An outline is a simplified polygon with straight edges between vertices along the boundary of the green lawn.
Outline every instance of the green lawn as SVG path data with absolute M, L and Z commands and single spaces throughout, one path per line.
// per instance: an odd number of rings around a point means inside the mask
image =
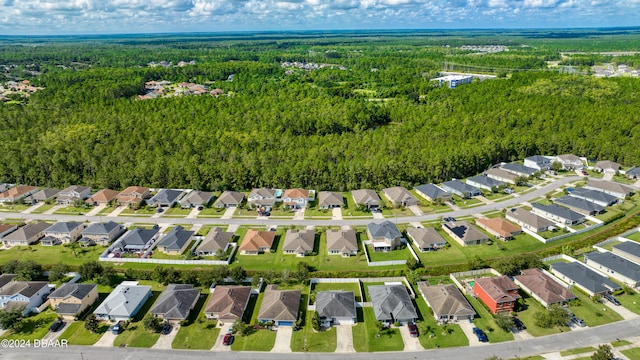
M 616 296 L 616 300 L 617 298 L 622 305 L 622 306 L 631 311 L 637 314 L 640 314 L 640 296 L 637 292 L 633 292 L 630 294 L 624 294 Z M 615 311 L 615 305 L 614 308 Z
M 375 325 L 376 321 L 372 307 L 366 307 L 364 308 L 357 308 L 358 314 L 358 324 L 353 327 L 353 341 L 354 347 L 357 352 L 401 351 L 405 347 L 398 329 L 391 329 L 377 337 L 378 331 Z
M 640 348 L 633 348 L 631 349 L 623 350 L 619 351 L 628 358 L 631 359 L 640 359 Z
M 419 330 L 419 340 L 422 346 L 426 349 L 451 347 L 466 346 L 470 345 L 468 339 L 458 324 L 438 325 L 431 311 L 422 297 L 418 297 L 415 301 L 417 307 L 419 319 L 417 323 Z
M 62 339 L 67 339 L 70 345 L 92 345 L 96 343 L 108 329 L 109 325 L 102 322 L 99 327 L 98 332 L 93 333 L 86 329 L 84 325 L 84 321 L 76 321 L 70 325 L 60 337 Z
M 6 250 L 0 251 L 0 263 L 4 263 L 14 259 L 24 259 L 32 260 L 40 264 L 45 265 L 63 263 L 70 265 L 79 265 L 89 261 L 96 261 L 105 248 L 101 246 L 95 246 L 75 249 L 76 255 L 73 254 L 73 249 L 67 246 L 43 246 L 38 244 L 30 246 L 15 246 Z
M 385 261 L 396 260 L 406 260 L 412 257 L 411 253 L 407 248 L 395 250 L 387 252 L 375 252 L 371 246 L 367 244 L 367 248 L 371 262 Z
M 147 281 L 147 282 L 140 281 L 138 285 L 145 285 L 150 284 L 152 287 L 152 296 L 137 313 L 128 326 L 127 329 L 117 336 L 114 342 L 114 346 L 121 346 L 121 345 L 133 347 L 150 347 L 154 345 L 160 336 L 160 333 L 155 333 L 145 329 L 142 324 L 142 320 L 162 292 L 156 289 L 160 289 L 164 290 L 164 287 L 154 282 Z M 153 289 L 154 284 L 157 288 Z
M 623 320 L 622 316 L 608 309 L 606 305 L 599 303 L 595 303 L 584 293 L 575 287 L 570 290 L 577 296 L 580 301 L 580 305 L 578 307 L 575 302 L 569 303 L 569 308 L 576 316 L 584 321 L 587 326 L 591 327 L 605 324 L 617 321 Z
M 484 203 L 481 201 L 475 198 L 464 199 L 456 196 L 453 196 L 456 205 L 460 208 L 468 208 L 478 206 Z
M 56 320 L 57 315 L 53 310 L 48 309 L 45 311 L 36 315 L 35 315 L 24 318 L 16 325 L 14 329 L 8 331 L 0 337 L 0 339 L 31 340 L 32 341 L 44 337 L 49 331 L 49 326 Z
M 362 217 L 372 219 L 372 214 L 368 211 L 361 211 L 357 210 L 357 207 L 350 192 L 344 192 L 343 195 L 345 199 L 347 204 L 346 208 L 343 208 L 342 212 L 343 218 L 356 217 Z
M 117 208 L 115 207 L 108 206 L 99 211 L 97 215 L 99 216 L 102 215 L 107 215 L 114 211 Z
M 309 323 L 309 321 L 312 317 L 314 312 L 308 310 L 305 319 L 306 319 L 302 329 L 293 332 L 291 343 L 291 349 L 295 352 L 335 352 L 337 344 L 336 331 L 335 326 L 325 331 L 316 332 Z
M 330 209 L 321 209 L 314 207 L 310 207 L 312 208 L 306 208 L 305 211 L 305 218 L 323 218 L 328 219 L 332 218 L 332 210 Z
M 594 352 L 598 349 L 590 346 L 588 347 L 575 348 L 562 351 L 560 353 L 561 356 L 566 356 L 580 354 L 590 352 Z
M 2 204 L 4 205 L 0 206 L 0 211 L 13 212 L 21 212 L 25 210 L 30 207 L 30 205 L 22 204 L 13 204 L 7 205 L 9 204 Z
M 628 239 L 636 241 L 640 241 L 640 232 L 636 232 L 632 234 L 625 237 Z
M 213 208 L 205 208 L 201 211 L 199 212 L 198 217 L 199 218 L 219 218 L 225 213 L 226 209 L 222 208 L 217 208 L 211 207 Z
M 611 346 L 613 347 L 617 347 L 629 345 L 633 344 L 630 341 L 626 340 L 622 339 L 624 340 L 619 340 L 611 342 Z
M 208 350 L 212 348 L 218 336 L 220 329 L 216 327 L 217 321 L 205 319 L 204 310 L 205 305 L 208 301 L 208 296 L 201 296 L 193 310 L 192 310 L 188 319 L 190 324 L 181 326 L 172 343 L 172 348 L 177 349 L 193 349 Z
M 235 351 L 270 351 L 273 347 L 275 343 L 276 335 L 276 331 L 264 330 L 258 330 L 247 336 L 235 336 L 234 341 L 231 346 L 231 349 Z
M 566 326 L 549 328 L 542 328 L 535 325 L 535 313 L 547 310 L 538 301 L 521 291 L 520 294 L 523 298 L 525 305 L 524 309 L 520 308 L 517 313 L 518 316 L 527 328 L 526 331 L 533 336 L 542 336 L 554 334 L 565 331 L 570 331 L 570 328 Z
M 71 215 L 82 215 L 91 210 L 91 208 L 81 207 L 69 206 L 58 209 L 53 213 L 56 214 L 61 214 L 66 215 L 64 214 Z
M 362 302 L 362 296 L 361 296 L 359 283 L 354 282 L 352 283 L 318 283 L 313 286 L 312 292 L 316 293 L 321 291 L 340 290 L 347 291 L 351 291 L 354 293 L 356 302 Z
M 171 207 L 173 208 L 166 209 L 163 216 L 166 217 L 185 217 L 190 214 L 190 213 L 192 209 L 183 209 L 179 207 Z
M 120 214 L 122 216 L 149 216 L 153 215 L 158 211 L 154 208 L 152 208 L 142 207 L 141 209 L 135 210 L 128 208 L 124 209 Z
M 485 306 L 472 296 L 465 295 L 467 299 L 476 311 L 477 315 L 474 321 L 474 325 L 485 332 L 490 342 L 494 343 L 497 342 L 509 341 L 514 339 L 512 332 L 505 332 L 496 325 L 493 314 L 490 313 Z
M 49 210 L 55 206 L 56 206 L 55 202 L 54 204 L 45 204 L 32 211 L 32 213 L 37 214 L 43 213 Z

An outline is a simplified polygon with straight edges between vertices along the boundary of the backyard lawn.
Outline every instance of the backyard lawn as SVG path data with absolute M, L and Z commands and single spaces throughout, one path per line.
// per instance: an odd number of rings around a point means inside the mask
M 371 246 L 372 245 L 367 245 L 367 248 L 371 262 L 387 261 L 394 260 L 406 260 L 413 257 L 407 248 L 394 250 L 387 252 L 375 252 Z
M 62 339 L 67 339 L 70 345 L 92 345 L 98 341 L 104 334 L 108 329 L 109 325 L 105 323 L 101 323 L 97 332 L 93 333 L 85 328 L 84 321 L 76 321 L 68 326 L 68 327 L 60 337 Z
M 0 263 L 4 263 L 16 259 L 28 259 L 44 265 L 62 263 L 70 265 L 80 265 L 89 261 L 95 261 L 105 249 L 105 247 L 99 246 L 95 246 L 84 248 L 79 248 L 75 249 L 75 256 L 72 248 L 64 245 L 54 246 L 44 246 L 37 244 L 30 246 L 15 246 L 0 252 Z
M 404 344 L 402 338 L 398 329 L 391 328 L 379 334 L 376 325 L 376 321 L 373 308 L 368 307 L 357 308 L 358 314 L 358 325 L 353 327 L 353 339 L 354 349 L 358 352 L 400 351 L 404 349 Z
M 336 331 L 335 327 L 331 327 L 330 329 L 318 332 L 313 329 L 310 323 L 310 319 L 312 318 L 314 311 L 307 311 L 304 324 L 302 329 L 293 332 L 290 348 L 295 352 L 334 352 L 337 346 Z

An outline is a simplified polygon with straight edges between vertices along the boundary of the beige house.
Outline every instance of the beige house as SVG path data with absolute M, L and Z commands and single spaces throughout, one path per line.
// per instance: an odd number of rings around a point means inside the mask
M 81 236 L 82 232 L 85 228 L 84 223 L 78 222 L 58 222 L 48 227 L 44 232 L 44 237 L 42 240 L 42 245 L 49 246 L 76 242 Z
M 70 320 L 92 305 L 98 298 L 98 288 L 96 284 L 64 283 L 49 295 L 50 306 L 55 309 L 57 314 L 65 318 Z
M 117 201 L 119 206 L 129 206 L 133 204 L 139 204 L 144 200 L 150 197 L 151 194 L 149 188 L 145 187 L 137 186 L 129 186 L 124 190 L 117 195 Z
M 514 236 L 519 235 L 522 231 L 520 227 L 502 218 L 476 218 L 476 224 L 481 228 L 485 230 L 499 239 L 504 240 L 511 240 Z
M 394 187 L 386 188 L 382 190 L 385 197 L 395 206 L 406 207 L 413 206 L 418 204 L 417 198 L 410 193 L 406 188 L 398 186 Z
M 247 286 L 216 286 L 204 310 L 205 316 L 209 319 L 216 319 L 220 321 L 232 323 L 234 321 L 242 318 L 251 297 L 251 287 Z
M 284 241 L 283 248 L 283 254 L 294 254 L 297 256 L 302 257 L 313 252 L 315 243 L 315 230 L 287 230 Z
M 111 202 L 117 197 L 120 192 L 115 190 L 107 189 L 102 189 L 91 196 L 85 200 L 85 203 L 96 206 L 109 204 Z
M 348 257 L 357 255 L 358 247 L 357 239 L 355 230 L 351 229 L 347 230 L 328 230 L 326 233 L 327 247 L 329 255 L 341 255 L 344 257 Z
M 44 237 L 44 232 L 51 224 L 44 222 L 39 222 L 35 223 L 31 223 L 19 228 L 13 232 L 5 236 L 2 240 L 5 246 L 26 246 L 31 245 L 35 243 Z
M 239 248 L 240 250 L 240 254 L 247 255 L 256 255 L 270 250 L 273 245 L 276 233 L 273 231 L 261 231 L 252 229 L 248 229 L 246 234 Z
M 19 200 L 25 197 L 38 192 L 38 188 L 34 186 L 19 185 L 1 193 L 0 194 L 0 203 L 9 202 L 14 202 Z
M 442 225 L 443 230 L 455 240 L 463 246 L 478 245 L 485 243 L 489 240 L 488 236 L 486 235 L 469 223 L 465 221 L 457 221 L 455 222 L 447 222 Z

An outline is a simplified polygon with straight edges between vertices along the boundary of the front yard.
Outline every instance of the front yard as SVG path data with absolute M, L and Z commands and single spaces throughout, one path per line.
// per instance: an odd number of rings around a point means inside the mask
M 181 326 L 172 343 L 172 348 L 177 349 L 191 349 L 208 350 L 213 347 L 221 328 L 216 327 L 217 322 L 214 320 L 207 320 L 204 314 L 204 308 L 208 301 L 209 297 L 205 295 L 201 295 L 193 310 L 192 310 L 188 319 L 189 324 Z
M 623 320 L 622 316 L 610 310 L 603 304 L 593 302 L 589 296 L 574 286 L 570 291 L 577 296 L 580 302 L 573 302 L 569 303 L 569 308 L 576 316 L 584 321 L 587 326 L 591 327 L 605 324 L 617 321 Z
M 14 329 L 8 331 L 0 337 L 0 339 L 24 340 L 28 340 L 32 341 L 38 339 L 42 339 L 49 331 L 49 326 L 56 320 L 57 314 L 53 311 L 49 309 L 41 313 L 24 318 L 17 324 Z
M 62 339 L 67 339 L 70 345 L 92 345 L 96 343 L 104 334 L 108 329 L 109 325 L 105 323 L 101 323 L 97 332 L 94 333 L 86 329 L 84 325 L 84 321 L 76 321 L 70 325 L 60 337 Z
M 458 324 L 439 325 L 433 316 L 432 312 L 422 297 L 417 297 L 415 301 L 417 307 L 419 319 L 417 324 L 419 329 L 419 340 L 422 346 L 426 349 L 451 347 L 468 346 L 469 342 L 467 337 Z
M 377 321 L 374 314 L 373 308 L 368 307 L 357 308 L 358 314 L 358 324 L 353 327 L 353 343 L 354 347 L 357 352 L 370 352 L 393 351 L 401 351 L 405 348 L 402 338 L 398 329 L 392 328 L 385 330 L 379 333 L 376 325 Z
M 499 328 L 495 322 L 493 315 L 488 311 L 486 307 L 475 298 L 473 296 L 465 295 L 467 299 L 475 310 L 478 316 L 474 320 L 474 326 L 475 326 L 483 330 L 486 334 L 490 342 L 493 343 L 513 340 L 514 338 L 512 332 L 506 332 Z
M 291 343 L 290 345 L 293 352 L 334 352 L 337 346 L 336 331 L 335 327 L 321 331 L 315 331 L 310 324 L 310 319 L 313 317 L 314 311 L 307 311 L 304 324 L 302 329 L 293 332 Z

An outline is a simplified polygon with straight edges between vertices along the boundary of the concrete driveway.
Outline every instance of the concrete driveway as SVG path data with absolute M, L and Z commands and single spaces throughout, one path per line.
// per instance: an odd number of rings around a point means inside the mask
M 220 321 L 219 323 L 218 321 L 218 326 L 220 330 L 218 337 L 217 337 L 214 345 L 211 349 L 211 351 L 231 351 L 231 347 L 230 346 L 226 346 L 222 344 L 223 340 L 224 337 L 227 332 L 228 326 L 221 325 Z
M 221 219 L 229 219 L 233 218 L 233 214 L 235 213 L 236 209 L 236 207 L 230 207 L 226 209 L 224 214 L 221 217 Z
M 340 353 L 346 353 L 355 352 L 353 345 L 352 325 L 336 325 L 337 346 L 335 352 Z
M 293 220 L 304 220 L 304 217 L 305 209 L 299 209 L 295 211 L 294 214 Z
M 115 340 L 118 335 L 114 334 L 109 330 L 94 344 L 94 346 L 103 347 L 112 347 L 115 345 L 113 345 Z
M 403 325 L 398 328 L 402 337 L 404 345 L 404 352 L 411 352 L 420 351 L 424 350 L 417 337 L 411 337 L 409 330 L 407 325 Z
M 126 209 L 127 209 L 127 206 L 119 206 L 106 216 L 109 217 L 115 217 L 119 216 L 120 213 Z
M 93 209 L 86 213 L 86 216 L 93 216 L 97 214 L 101 211 L 107 207 L 106 203 L 95 207 Z
M 272 352 L 284 353 L 288 353 L 292 352 L 290 346 L 293 330 L 293 328 L 288 326 L 282 326 L 278 327 L 274 346 L 271 351 Z
M 473 332 L 472 328 L 476 325 L 467 321 L 459 321 L 458 323 L 463 331 L 467 337 L 469 341 L 469 346 L 481 346 L 490 343 L 483 343 L 479 341 L 477 337 Z
M 424 215 L 424 214 L 420 208 L 416 205 L 412 206 L 409 206 L 408 209 L 412 211 L 416 216 L 420 216 Z
M 30 213 L 36 209 L 46 204 L 44 203 L 46 202 L 40 202 L 28 208 L 21 212 L 24 214 L 26 214 Z
M 154 349 L 171 349 L 172 347 L 172 343 L 176 336 L 179 330 L 180 326 L 179 324 L 178 324 L 173 325 L 172 323 L 172 329 L 170 333 L 166 335 L 161 335 L 158 339 L 156 343 L 151 347 Z
M 372 212 L 373 218 L 376 219 L 384 219 L 384 217 L 382 213 L 380 212 Z
M 64 326 L 58 330 L 59 331 L 53 332 L 49 331 L 42 339 L 43 340 L 51 341 L 52 340 L 57 340 L 73 321 L 64 320 Z
M 343 219 L 342 214 L 342 209 L 340 208 L 333 208 L 332 211 L 332 220 L 341 220 Z

